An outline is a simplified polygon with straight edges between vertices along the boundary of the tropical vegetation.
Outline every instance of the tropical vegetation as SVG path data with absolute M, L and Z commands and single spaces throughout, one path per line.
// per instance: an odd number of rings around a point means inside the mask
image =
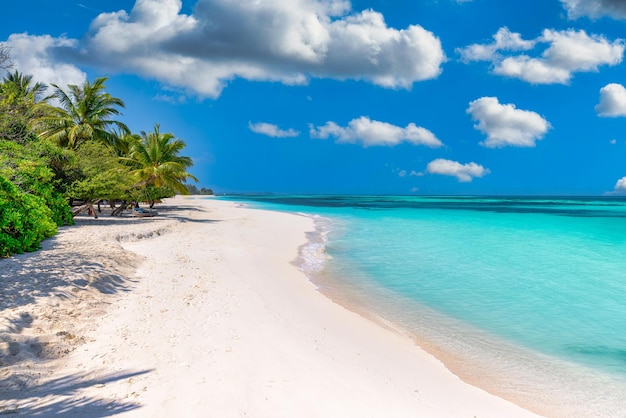
M 149 201 L 151 205 L 163 198 L 190 192 L 186 180 L 198 181 L 188 170 L 192 165 L 192 160 L 182 154 L 186 143 L 171 133 L 161 132 L 159 124 L 155 124 L 151 132 L 132 133 L 126 125 L 118 120 L 125 106 L 124 101 L 106 92 L 106 78 L 98 78 L 79 85 L 59 86 L 33 82 L 32 76 L 15 71 L 7 74 L 0 82 L 0 257 L 38 249 L 43 240 L 56 234 L 60 225 L 73 225 L 73 217 L 86 209 L 97 218 L 101 203 L 107 202 L 113 209 L 112 215 L 120 215 L 131 202 Z M 44 96 L 51 87 L 52 94 Z
M 185 186 L 187 187 L 189 194 L 194 195 L 214 195 L 214 193 L 212 189 L 204 187 L 199 188 L 193 184 L 186 184 Z

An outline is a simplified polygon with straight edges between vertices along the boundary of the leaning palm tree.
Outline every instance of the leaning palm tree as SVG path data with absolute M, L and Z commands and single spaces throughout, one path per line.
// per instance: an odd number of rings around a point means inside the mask
M 113 147 L 117 136 L 112 130 L 116 127 L 120 132 L 127 133 L 130 131 L 126 125 L 112 118 L 121 115 L 119 108 L 124 108 L 124 102 L 120 99 L 112 96 L 104 91 L 107 78 L 103 77 L 95 80 L 93 84 L 87 81 L 80 86 L 69 84 L 67 92 L 54 83 L 54 92 L 50 97 L 58 102 L 61 106 L 57 107 L 45 103 L 41 110 L 43 115 L 34 120 L 34 126 L 41 138 L 46 139 L 67 148 L 76 149 L 83 143 L 90 140 L 95 140 Z
M 131 145 L 131 150 L 128 157 L 121 157 L 121 160 L 131 166 L 131 175 L 135 177 L 136 185 L 147 189 L 151 185 L 158 188 L 166 187 L 182 194 L 189 194 L 185 184 L 187 179 L 198 181 L 196 177 L 185 170 L 193 165 L 191 158 L 178 155 L 185 146 L 185 141 L 175 138 L 172 133 L 160 133 L 160 125 L 156 124 L 153 132 L 141 132 L 140 138 Z

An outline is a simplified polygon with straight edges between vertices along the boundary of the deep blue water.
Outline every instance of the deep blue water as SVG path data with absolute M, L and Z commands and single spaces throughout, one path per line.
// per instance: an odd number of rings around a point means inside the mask
M 316 250 L 307 253 L 312 279 L 333 293 L 339 293 L 406 333 L 417 337 L 436 353 L 444 353 L 452 370 L 485 388 L 525 404 L 545 404 L 550 414 L 609 416 L 626 416 L 626 200 L 619 198 L 516 198 L 336 196 L 240 196 L 232 198 L 265 208 L 318 215 L 318 226 L 324 237 L 325 261 L 317 259 L 324 254 Z

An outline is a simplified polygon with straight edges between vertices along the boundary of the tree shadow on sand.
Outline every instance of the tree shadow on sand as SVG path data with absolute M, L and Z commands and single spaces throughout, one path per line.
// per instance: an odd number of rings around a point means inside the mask
M 43 249 L 35 253 L 17 255 L 11 258 L 0 260 L 0 311 L 34 303 L 37 297 L 54 296 L 64 299 L 72 297 L 76 292 L 90 288 L 94 289 L 101 293 L 112 294 L 128 290 L 129 275 L 105 257 L 89 257 L 81 251 L 53 251 L 49 250 L 55 245 L 56 237 L 47 241 Z M 126 256 L 120 261 L 128 268 L 132 267 L 133 263 L 132 257 Z
M 139 223 L 146 225 L 162 223 L 169 220 L 174 220 L 182 222 L 207 223 L 214 223 L 220 221 L 209 219 L 200 219 L 189 216 L 185 216 L 184 213 L 209 213 L 205 209 L 183 204 L 177 206 L 169 205 L 160 205 L 151 210 L 157 211 L 157 216 L 141 217 L 134 217 L 129 213 L 124 213 L 120 216 L 110 217 L 110 211 L 107 207 L 99 214 L 99 218 L 97 219 L 85 214 L 76 217 L 77 223 L 93 225 L 131 225 Z
M 15 375 L 5 380 L 0 383 L 0 415 L 27 416 L 69 416 L 92 417 L 105 417 L 138 409 L 142 406 L 138 402 L 107 399 L 103 397 L 87 396 L 80 392 L 84 389 L 92 388 L 98 389 L 115 382 L 132 379 L 150 372 L 146 371 L 106 374 L 96 377 L 89 377 L 85 374 L 70 375 L 33 385 L 29 384 L 27 380 Z
M 195 213 L 208 213 L 211 211 L 195 206 L 188 206 L 184 204 L 181 204 L 176 206 L 164 205 L 159 205 L 158 210 L 159 216 L 155 218 L 139 218 L 142 219 L 157 219 L 162 216 L 166 219 L 176 220 L 180 222 L 205 223 L 210 224 L 220 222 L 219 220 L 209 219 L 205 217 L 203 218 L 197 218 L 189 216 L 185 216 L 184 213 L 194 214 Z
M 88 225 L 78 234 L 60 234 L 42 243 L 42 249 L 37 252 L 17 255 L 7 259 L 0 259 L 0 382 L 12 370 L 23 370 L 21 376 L 37 376 L 40 368 L 31 366 L 41 361 L 64 357 L 85 341 L 85 335 L 94 324 L 84 318 L 98 318 L 113 300 L 112 296 L 130 291 L 135 283 L 134 273 L 141 258 L 137 255 L 127 251 L 112 238 L 106 236 L 109 230 Z M 84 228 L 81 226 L 67 228 Z
M 78 225 L 62 229 L 81 228 L 81 233 L 60 234 L 43 242 L 41 250 L 0 260 L 0 415 L 105 417 L 137 409 L 141 405 L 131 400 L 115 400 L 102 396 L 87 396 L 85 389 L 92 387 L 97 391 L 101 386 L 133 378 L 149 371 L 97 375 L 93 373 L 67 376 L 39 383 L 47 361 L 64 357 L 85 341 L 85 337 L 94 325 L 93 318 L 100 318 L 107 305 L 116 299 L 111 297 L 131 290 L 135 283 L 134 274 L 141 260 L 140 256 L 124 249 L 120 242 L 149 238 L 176 230 L 176 225 L 181 222 L 217 222 L 198 212 L 208 212 L 183 206 L 174 207 L 158 207 L 159 215 L 153 218 L 111 217 L 105 214 L 98 219 L 83 216 L 75 218 Z M 39 303 L 40 298 L 47 298 L 43 303 Z
M 0 311 L 33 303 L 38 297 L 55 296 L 63 299 L 76 296 L 79 291 L 90 289 L 109 295 L 127 291 L 139 257 L 125 250 L 117 243 L 153 237 L 165 233 L 174 226 L 176 222 L 186 220 L 173 208 L 165 207 L 163 211 L 171 213 L 177 218 L 168 218 L 168 213 L 154 218 L 111 217 L 106 214 L 97 219 L 87 216 L 76 216 L 76 226 L 65 227 L 61 229 L 69 232 L 73 229 L 79 229 L 86 233 L 65 235 L 60 234 L 44 241 L 41 249 L 35 252 L 15 255 L 6 259 L 0 259 Z M 121 236 L 114 236 L 112 231 L 123 231 Z

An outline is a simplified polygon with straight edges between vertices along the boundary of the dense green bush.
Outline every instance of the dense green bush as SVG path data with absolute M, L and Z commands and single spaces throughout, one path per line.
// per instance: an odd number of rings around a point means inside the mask
M 22 253 L 26 251 L 33 251 L 39 248 L 41 241 L 56 234 L 57 226 L 52 220 L 52 212 L 41 197 L 35 196 L 22 191 L 4 177 L 0 175 L 0 257 L 6 257 L 16 253 Z
M 76 180 L 72 182 L 66 193 L 73 198 L 79 200 L 88 201 L 107 200 L 111 201 L 130 200 L 132 195 L 130 191 L 133 187 L 134 182 L 129 173 L 129 168 L 119 162 L 119 158 L 113 155 L 108 147 L 103 144 L 94 141 L 82 144 L 76 151 Z
M 44 145 L 36 142 L 25 145 L 0 140 L 0 174 L 10 181 L 23 192 L 40 197 L 45 205 L 50 209 L 51 217 L 56 225 L 73 224 L 71 211 L 67 201 L 55 187 L 54 173 L 50 167 L 50 155 L 44 156 Z

